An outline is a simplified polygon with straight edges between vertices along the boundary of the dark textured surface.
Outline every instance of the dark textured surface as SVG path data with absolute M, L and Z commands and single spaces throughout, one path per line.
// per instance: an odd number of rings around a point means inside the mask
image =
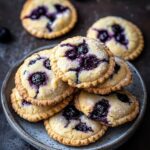
M 149 60 L 150 56 L 150 50 L 149 52 L 150 44 L 147 42 L 150 41 L 150 0 L 128 0 L 124 1 L 114 0 L 116 1 L 110 0 L 75 0 L 73 1 L 76 6 L 78 10 L 79 15 L 79 19 L 78 23 L 74 29 L 68 34 L 60 38 L 53 40 L 40 40 L 35 38 L 31 36 L 22 28 L 21 23 L 19 19 L 19 14 L 21 9 L 24 2 L 23 0 L 12 0 L 14 1 L 6 0 L 0 0 L 0 25 L 8 27 L 11 31 L 14 37 L 12 42 L 8 44 L 0 44 L 0 66 L 1 70 L 0 75 L 0 87 L 2 84 L 2 82 L 6 74 L 9 69 L 17 60 L 21 58 L 33 49 L 41 46 L 56 43 L 68 37 L 76 35 L 85 35 L 88 28 L 91 24 L 99 18 L 108 15 L 118 15 L 130 20 L 137 24 L 143 32 L 145 39 L 145 46 L 144 51 L 140 57 L 133 62 L 140 72 L 146 84 L 148 93 L 150 92 L 150 68 L 149 70 L 150 62 Z M 34 148 L 22 140 L 16 134 L 10 127 L 7 122 L 3 112 L 0 104 L 0 150 L 14 150 L 18 149 L 25 150 L 34 150 Z M 142 150 L 149 150 L 150 148 L 149 140 L 150 124 L 150 117 L 149 115 L 150 111 L 148 102 L 147 111 L 142 124 L 131 139 L 118 149 L 123 150 L 131 149 Z M 148 96 L 149 99 L 149 93 Z

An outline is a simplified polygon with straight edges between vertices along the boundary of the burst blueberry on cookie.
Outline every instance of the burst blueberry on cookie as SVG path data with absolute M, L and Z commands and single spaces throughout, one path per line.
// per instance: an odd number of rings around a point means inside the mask
M 39 38 L 46 38 L 51 39 L 62 35 L 70 31 L 74 26 L 77 20 L 77 15 L 76 11 L 74 7 L 69 0 L 27 0 L 24 5 L 23 9 L 21 13 L 21 20 L 23 25 L 26 30 L 34 36 L 35 36 Z
M 116 62 L 113 74 L 103 83 L 101 84 L 99 84 L 95 87 L 93 87 L 85 89 L 87 91 L 91 93 L 100 94 L 108 94 L 114 91 L 120 90 L 124 87 L 130 84 L 131 84 L 132 80 L 132 74 L 126 62 L 123 60 L 117 57 L 115 57 L 115 62 Z
M 51 58 L 51 63 L 52 69 L 56 74 L 59 77 L 63 80 L 69 82 L 67 83 L 74 87 L 83 88 L 93 86 L 99 83 L 101 83 L 109 77 L 113 72 L 114 67 L 115 63 L 114 58 L 110 51 L 102 44 L 101 44 L 96 40 L 78 36 L 66 40 L 64 41 L 54 48 L 54 53 Z
M 12 106 L 15 111 L 18 115 L 26 120 L 28 120 L 30 122 L 37 122 L 48 118 L 52 116 L 60 111 L 66 106 L 68 105 L 71 99 L 71 97 L 66 98 L 61 102 L 52 107 L 50 106 L 38 106 L 31 104 L 33 103 L 28 102 L 21 97 L 17 89 L 13 89 L 12 92 L 11 96 L 11 100 Z
M 44 122 L 45 126 L 46 129 L 50 137 L 54 138 L 54 139 L 63 144 L 73 146 L 78 146 L 87 145 L 96 141 L 101 138 L 104 134 L 106 132 L 107 128 L 106 126 L 99 123 L 88 118 L 75 108 L 75 106 L 71 104 L 69 104 L 62 112 L 48 119 Z
M 136 57 L 140 55 L 141 51 L 143 50 L 144 42 L 142 34 L 138 27 L 132 23 L 122 18 L 113 16 L 109 16 L 100 19 L 92 25 L 89 29 L 87 33 L 87 37 L 93 38 L 98 40 L 106 45 L 113 53 L 115 55 L 123 58 L 129 60 L 135 59 Z
M 54 105 L 59 102 L 63 100 L 66 97 L 70 95 L 74 92 L 74 88 L 73 88 L 69 86 L 54 75 L 53 71 L 51 69 L 51 62 L 50 57 L 52 54 L 52 50 L 43 50 L 45 51 L 38 52 L 27 58 L 18 70 L 15 78 L 16 86 L 19 92 L 23 98 L 27 101 L 31 102 L 36 105 Z
M 92 94 L 85 92 L 81 91 L 76 98 L 75 103 L 77 109 L 78 109 L 91 119 L 99 121 L 104 124 L 109 126 L 113 127 L 126 123 L 135 119 L 139 112 L 139 103 L 135 97 L 130 93 L 126 91 L 123 91 L 115 92 L 105 96 Z

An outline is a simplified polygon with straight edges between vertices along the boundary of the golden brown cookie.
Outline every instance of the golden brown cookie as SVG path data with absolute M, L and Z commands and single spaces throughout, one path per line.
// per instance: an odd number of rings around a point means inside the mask
M 27 58 L 20 67 L 17 72 L 15 78 L 16 87 L 20 94 L 26 101 L 30 102 L 35 105 L 45 106 L 49 105 L 50 106 L 54 105 L 60 102 L 65 98 L 70 95 L 74 92 L 74 88 L 71 87 L 66 83 L 57 78 L 51 69 L 51 62 L 50 57 L 53 53 L 52 50 L 45 50 L 34 54 Z
M 106 45 L 111 51 L 114 55 L 121 57 L 127 60 L 132 60 L 139 56 L 143 49 L 144 45 L 143 35 L 142 34 L 139 28 L 131 22 L 124 19 L 120 17 L 113 16 L 109 16 L 107 17 L 101 18 L 92 25 L 89 29 L 87 33 L 87 37 L 93 38 L 98 40 Z
M 62 110 L 62 109 L 68 105 L 71 99 L 71 97 L 69 97 L 63 100 L 63 101 L 52 107 L 48 106 L 37 106 L 30 103 L 26 101 L 22 98 L 17 90 L 18 89 L 13 89 L 12 92 L 11 96 L 11 100 L 12 106 L 16 113 L 21 117 L 30 122 L 37 122 L 50 117 Z
M 134 119 L 135 119 L 139 112 L 139 103 L 137 99 L 130 93 L 126 91 L 123 91 L 115 92 L 111 94 L 103 96 L 101 95 L 92 94 L 82 91 L 81 91 L 76 98 L 75 103 L 76 108 L 78 109 L 91 119 L 99 121 L 104 124 L 108 126 L 115 127 L 133 120 Z
M 87 145 L 96 141 L 101 138 L 104 134 L 106 132 L 107 128 L 106 126 L 99 123 L 90 119 L 89 119 L 79 111 L 72 105 L 68 105 L 62 112 L 48 119 L 44 122 L 45 127 L 50 137 L 63 144 L 73 146 L 80 146 Z
M 29 33 L 36 37 L 41 38 L 51 39 L 65 34 L 71 30 L 74 26 L 77 20 L 77 13 L 74 7 L 69 0 L 27 0 L 24 5 L 21 14 L 21 20 L 24 27 Z
M 103 83 L 101 84 L 99 84 L 95 87 L 90 87 L 92 88 L 83 89 L 91 93 L 100 94 L 105 95 L 103 94 L 108 94 L 115 91 L 120 90 L 124 87 L 128 85 L 132 82 L 132 74 L 126 62 L 123 60 L 117 57 L 116 56 L 115 61 L 116 62 L 113 74 Z
M 87 88 L 91 86 L 95 86 L 99 83 L 101 83 L 105 81 L 113 72 L 115 64 L 114 58 L 112 54 L 107 47 L 102 44 L 97 40 L 79 36 L 71 38 L 70 38 L 62 42 L 57 46 L 54 49 L 54 53 L 51 58 L 51 63 L 52 69 L 58 77 L 59 77 L 64 81 L 68 82 L 68 84 L 74 87 L 83 88 Z

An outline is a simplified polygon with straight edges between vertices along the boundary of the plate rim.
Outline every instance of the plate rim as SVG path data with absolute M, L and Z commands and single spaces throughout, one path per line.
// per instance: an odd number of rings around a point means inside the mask
M 31 136 L 22 129 L 17 123 L 10 111 L 7 104 L 6 103 L 6 98 L 4 92 L 5 89 L 7 85 L 6 84 L 13 70 L 24 61 L 24 59 L 36 52 L 46 49 L 54 48 L 52 47 L 56 46 L 56 44 L 52 44 L 52 45 L 43 46 L 32 50 L 32 51 L 18 61 L 10 68 L 5 77 L 2 84 L 1 93 L 1 101 L 3 110 L 7 120 L 10 125 L 17 134 L 23 139 L 30 144 L 36 148 L 44 150 L 52 149 L 55 150 L 59 150 L 53 147 L 49 147 L 44 144 Z M 114 149 L 120 146 L 128 140 L 133 134 L 137 128 L 140 124 L 142 120 L 145 113 L 147 101 L 147 92 L 146 87 L 141 75 L 138 71 L 135 66 L 128 61 L 127 60 L 128 65 L 132 67 L 135 71 L 140 79 L 144 94 L 144 100 L 143 98 L 144 103 L 143 104 L 143 108 L 141 111 L 141 112 L 136 120 L 136 123 L 133 124 L 133 127 L 128 129 L 119 139 L 119 140 L 117 139 L 113 142 L 111 144 L 111 142 L 106 145 L 103 146 L 102 149 Z M 91 148 L 91 150 L 93 150 L 96 148 Z

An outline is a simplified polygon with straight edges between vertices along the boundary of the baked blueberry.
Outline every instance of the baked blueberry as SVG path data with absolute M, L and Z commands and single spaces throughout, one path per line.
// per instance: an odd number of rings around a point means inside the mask
M 68 105 L 64 110 L 62 114 L 67 120 L 71 120 L 76 119 L 74 120 L 80 119 L 78 118 L 82 115 L 81 112 L 76 109 L 74 105 Z
M 116 93 L 117 96 L 119 100 L 125 103 L 129 103 L 130 104 L 131 103 L 129 97 L 125 94 L 120 93 Z
M 99 40 L 104 43 L 110 38 L 107 30 L 99 30 L 98 32 L 98 36 L 97 34 Z
M 82 68 L 84 70 L 91 70 L 95 68 L 99 65 L 100 61 L 95 55 L 89 55 L 85 57 L 84 56 L 81 60 L 80 58 L 80 68 Z
M 87 126 L 86 123 L 81 122 L 79 123 L 75 126 L 75 128 L 76 130 L 84 132 L 90 132 L 88 131 L 93 132 L 92 128 Z
M 112 30 L 116 36 L 117 33 L 118 34 L 122 33 L 124 30 L 119 24 L 113 24 L 112 26 Z
M 27 106 L 32 104 L 31 103 L 24 100 L 23 99 L 22 103 L 23 106 Z
M 57 11 L 57 13 L 62 13 L 67 10 L 68 10 L 68 7 L 62 6 L 64 5 L 56 4 L 54 5 Z
M 47 81 L 47 77 L 46 73 L 42 72 L 37 72 L 32 74 L 28 77 L 30 78 L 28 79 L 31 85 L 34 85 L 38 87 L 42 85 L 45 85 Z
M 50 61 L 51 60 L 47 59 L 43 62 L 44 67 L 48 69 L 49 70 L 51 70 Z
M 91 112 L 89 116 L 92 120 L 93 119 L 105 122 L 107 123 L 107 117 L 108 111 L 110 106 L 108 100 L 104 99 L 101 100 L 95 104 L 95 105 L 92 112 Z
M 45 16 L 47 12 L 47 8 L 44 6 L 39 6 L 39 7 L 33 10 L 29 16 L 26 17 L 29 18 L 34 19 L 32 20 L 38 19 L 42 16 Z

